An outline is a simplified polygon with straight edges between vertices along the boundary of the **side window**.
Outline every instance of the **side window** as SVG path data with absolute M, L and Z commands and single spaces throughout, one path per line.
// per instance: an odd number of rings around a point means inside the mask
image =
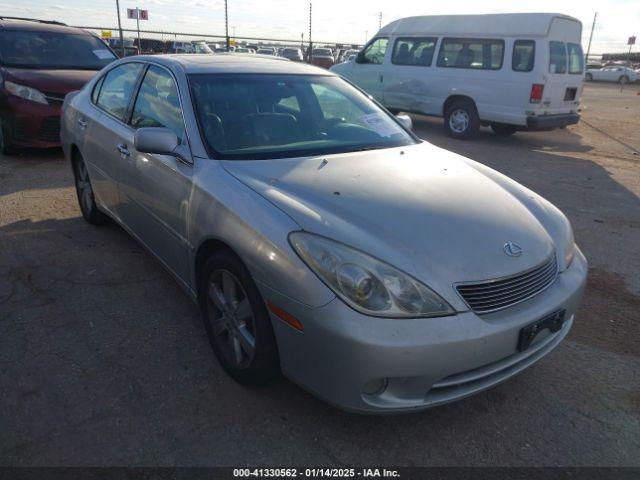
M 514 71 L 525 72 L 529 72 L 533 70 L 535 58 L 535 40 L 516 40 L 514 43 L 512 61 L 512 68 Z
M 549 73 L 556 74 L 563 74 L 567 72 L 567 59 L 566 48 L 564 42 L 554 41 L 550 41 L 549 44 L 550 63 L 549 64 Z
M 442 40 L 437 63 L 438 67 L 494 70 L 498 70 L 502 67 L 504 50 L 504 41 L 500 39 L 481 39 L 459 38 L 446 38 Z
M 141 63 L 127 63 L 114 68 L 108 72 L 102 81 L 102 85 L 96 100 L 96 105 L 108 113 L 123 121 L 134 90 L 137 79 L 143 67 Z
M 388 38 L 378 38 L 369 44 L 364 50 L 362 56 L 362 63 L 373 64 L 382 64 L 386 51 L 388 43 Z
M 96 105 L 98 98 L 105 76 L 102 76 L 94 86 L 91 97 L 92 102 Z
M 136 99 L 130 124 L 136 129 L 143 127 L 165 127 L 170 129 L 177 135 L 180 142 L 185 138 L 184 123 L 177 88 L 173 78 L 167 71 L 162 68 L 153 65 L 147 70 Z
M 568 70 L 570 74 L 582 74 L 584 69 L 584 57 L 581 45 L 572 43 L 567 43 L 568 57 Z
M 391 62 L 397 65 L 430 66 L 431 65 L 435 49 L 437 38 L 398 38 L 395 43 L 392 55 Z

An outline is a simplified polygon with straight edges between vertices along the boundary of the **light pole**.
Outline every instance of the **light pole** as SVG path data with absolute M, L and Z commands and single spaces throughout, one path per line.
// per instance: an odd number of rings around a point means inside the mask
M 226 51 L 229 52 L 230 48 L 229 28 L 228 21 L 228 9 L 227 0 L 225 0 L 224 4 L 225 6 L 225 29 L 226 47 Z
M 312 63 L 311 62 L 313 56 L 312 35 L 312 2 L 309 2 L 309 46 L 308 63 Z
M 123 59 L 125 56 L 125 49 L 123 37 L 123 32 L 121 26 L 121 21 L 119 5 L 119 0 L 116 0 L 117 16 L 118 22 L 119 36 L 121 44 L 121 50 Z M 141 47 L 142 46 L 138 45 L 139 50 L 141 51 Z
M 587 52 L 585 58 L 585 65 L 587 65 L 589 60 L 588 57 L 589 57 L 592 40 L 594 30 L 596 22 L 597 14 L 597 12 L 595 12 L 590 35 L 588 45 Z

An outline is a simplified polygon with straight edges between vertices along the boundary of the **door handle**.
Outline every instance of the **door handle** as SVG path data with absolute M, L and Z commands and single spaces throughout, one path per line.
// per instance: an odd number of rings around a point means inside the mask
M 125 144 L 120 144 L 116 146 L 118 150 L 123 157 L 128 157 L 130 156 L 130 152 Z
M 77 121 L 77 123 L 81 129 L 85 129 L 87 125 L 87 121 L 82 118 L 78 118 Z

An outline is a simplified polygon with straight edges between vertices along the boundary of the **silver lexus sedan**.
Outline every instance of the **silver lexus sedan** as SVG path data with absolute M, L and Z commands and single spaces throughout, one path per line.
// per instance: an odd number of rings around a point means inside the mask
M 587 261 L 576 245 L 567 217 L 545 199 L 492 169 L 418 139 L 411 133 L 409 117 L 393 117 L 364 93 L 327 70 L 276 59 L 228 55 L 133 56 L 110 64 L 80 91 L 66 97 L 62 133 L 65 154 L 72 164 L 82 216 L 91 224 L 101 224 L 109 216 L 152 252 L 200 307 L 210 343 L 223 368 L 238 382 L 261 384 L 280 373 L 337 407 L 362 412 L 412 411 L 459 399 L 500 383 L 538 361 L 556 347 L 569 332 L 586 282 Z

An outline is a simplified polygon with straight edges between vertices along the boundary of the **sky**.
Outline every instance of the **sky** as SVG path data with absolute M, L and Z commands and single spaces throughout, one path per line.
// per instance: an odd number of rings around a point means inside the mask
M 576 17 L 583 22 L 583 44 L 585 52 L 595 12 L 598 14 L 590 53 L 627 52 L 627 37 L 637 35 L 640 43 L 640 0 L 528 0 L 496 0 L 444 2 L 431 2 L 423 0 L 404 0 L 392 2 L 385 0 L 313 0 L 312 34 L 314 41 L 362 44 L 378 30 L 380 11 L 383 25 L 399 18 L 417 15 L 503 13 L 510 12 L 558 12 Z M 309 2 L 305 0 L 228 0 L 230 33 L 238 36 L 286 39 L 300 39 L 302 33 L 308 40 L 309 24 Z M 138 7 L 149 11 L 149 20 L 141 23 L 141 29 L 216 35 L 224 35 L 224 0 L 119 0 L 123 28 L 135 28 L 135 20 L 126 19 L 126 9 Z M 116 0 L 0 0 L 0 13 L 4 15 L 57 20 L 71 25 L 105 27 L 117 27 Z M 636 45 L 633 51 L 640 51 L 640 45 Z

